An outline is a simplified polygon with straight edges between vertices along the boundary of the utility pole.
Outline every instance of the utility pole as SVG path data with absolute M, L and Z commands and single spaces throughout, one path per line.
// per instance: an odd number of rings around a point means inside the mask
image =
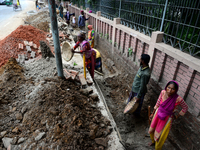
M 58 76 L 62 78 L 64 78 L 63 71 L 62 60 L 60 47 L 59 36 L 58 28 L 57 19 L 56 9 L 55 4 L 55 0 L 48 0 L 49 8 L 50 16 L 51 24 L 52 36 L 53 34 L 54 49 L 55 53 L 56 61 Z

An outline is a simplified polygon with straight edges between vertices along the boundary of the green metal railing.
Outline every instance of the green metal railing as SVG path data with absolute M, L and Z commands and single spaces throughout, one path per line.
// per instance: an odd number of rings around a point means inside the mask
M 200 56 L 200 0 L 72 0 L 73 4 L 78 4 L 78 6 L 89 7 L 94 13 L 97 11 L 101 11 L 101 15 L 106 18 L 113 20 L 113 18 L 120 17 L 121 19 L 121 24 L 143 33 L 146 35 L 151 36 L 153 31 L 160 31 L 164 32 L 163 42 L 181 50 L 188 53 L 193 56 Z

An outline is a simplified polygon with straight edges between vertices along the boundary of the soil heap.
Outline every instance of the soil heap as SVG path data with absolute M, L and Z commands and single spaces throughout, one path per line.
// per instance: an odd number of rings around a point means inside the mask
M 0 69 L 0 107 L 0 147 L 4 147 L 6 142 L 10 141 L 12 149 L 34 149 L 38 148 L 53 149 L 59 148 L 60 149 L 77 149 L 81 150 L 88 149 L 86 150 L 103 149 L 107 147 L 107 137 L 112 131 L 109 120 L 102 116 L 101 112 L 98 110 L 96 105 L 97 101 L 89 96 L 86 96 L 81 93 L 80 83 L 76 80 L 63 80 L 53 76 L 53 72 L 55 72 L 55 58 L 52 58 L 48 61 L 42 59 L 22 67 L 17 64 L 16 60 L 12 58 Z M 40 80 L 36 79 L 39 75 Z
M 19 43 L 23 44 L 25 40 L 26 41 L 30 42 L 31 41 L 39 47 L 39 40 L 46 41 L 46 32 L 37 29 L 30 25 L 24 26 L 22 25 L 20 26 L 5 38 L 4 39 L 0 41 L 0 67 L 4 65 L 11 57 L 16 58 L 18 57 L 18 53 L 19 54 L 27 54 L 29 59 L 31 57 L 30 52 L 28 55 L 27 52 L 27 51 L 25 48 L 21 49 L 19 47 Z M 36 58 L 39 54 L 40 55 L 37 51 L 37 48 L 31 48 L 33 49 L 31 50 L 36 52 Z

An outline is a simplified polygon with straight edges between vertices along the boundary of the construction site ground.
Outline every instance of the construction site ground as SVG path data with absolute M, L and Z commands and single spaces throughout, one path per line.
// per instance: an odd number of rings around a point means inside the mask
M 88 85 L 86 85 L 87 90 L 83 90 L 80 79 L 83 72 L 82 57 L 78 54 L 74 56 L 72 60 L 68 63 L 63 60 L 63 68 L 67 79 L 62 79 L 57 77 L 56 60 L 46 49 L 50 50 L 54 54 L 52 37 L 49 30 L 49 26 L 50 20 L 46 17 L 48 12 L 39 12 L 41 20 L 36 17 L 31 19 L 27 18 L 25 22 L 31 25 L 25 25 L 29 30 L 29 36 L 25 35 L 18 40 L 14 37 L 7 36 L 4 40 L 8 43 L 10 38 L 13 42 L 12 44 L 17 43 L 15 54 L 5 57 L 0 70 L 0 150 L 5 148 L 14 149 L 59 149 L 63 150 L 67 149 L 88 150 L 102 150 L 106 149 L 113 150 L 123 149 L 138 150 L 154 149 L 154 147 L 149 147 L 148 144 L 151 141 L 147 131 L 149 126 L 148 124 L 147 107 L 150 103 L 151 98 L 155 98 L 151 93 L 152 88 L 149 87 L 149 91 L 145 97 L 144 103 L 140 118 L 136 118 L 131 114 L 124 115 L 123 111 L 126 105 L 127 95 L 126 90 L 131 88 L 135 72 L 128 74 L 121 68 L 116 68 L 113 62 L 101 53 L 103 64 L 103 76 L 96 73 L 94 79 L 98 84 L 103 94 L 109 110 L 107 110 L 98 90 L 97 92 L 93 81 L 92 85 L 89 84 L 92 80 L 88 72 L 87 75 Z M 59 23 L 60 42 L 67 41 L 73 45 L 74 43 L 72 34 L 76 34 L 76 29 L 72 33 L 61 18 L 58 17 Z M 29 42 L 34 33 L 41 34 L 45 36 L 37 41 L 31 40 L 38 46 L 32 49 L 31 53 L 35 54 L 35 59 L 31 54 L 27 54 L 24 40 Z M 0 41 L 1 46 L 0 50 L 2 56 L 6 56 L 8 48 L 11 52 L 13 48 Z M 167 140 L 162 149 L 167 150 L 178 149 L 173 142 Z M 48 45 L 42 49 L 39 40 L 44 42 Z M 23 44 L 23 49 L 17 50 L 19 43 Z M 27 55 L 27 61 L 17 57 Z M 19 29 L 25 27 L 21 26 L 14 32 L 18 33 Z M 73 71 L 78 72 L 74 77 Z M 119 129 L 120 136 L 116 134 Z M 112 116 L 108 115 L 110 110 Z M 108 64 L 113 64 L 110 68 Z M 42 24 L 40 22 L 47 22 Z

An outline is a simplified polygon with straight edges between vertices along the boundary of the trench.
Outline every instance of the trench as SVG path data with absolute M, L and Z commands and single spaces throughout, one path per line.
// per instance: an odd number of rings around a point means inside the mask
M 101 90 L 109 110 L 116 124 L 118 130 L 121 137 L 121 141 L 124 146 L 124 149 L 129 150 L 150 150 L 155 148 L 148 146 L 148 143 L 151 142 L 148 132 L 149 125 L 148 122 L 148 111 L 147 109 L 148 105 L 152 105 L 151 102 L 152 95 L 150 94 L 152 89 L 149 87 L 147 88 L 151 91 L 147 93 L 144 100 L 140 118 L 136 118 L 133 114 L 124 114 L 123 112 L 126 105 L 126 100 L 128 99 L 128 95 L 126 91 L 127 89 L 130 93 L 132 82 L 133 82 L 134 74 L 130 74 L 122 68 L 117 68 L 112 60 L 108 58 L 103 54 L 101 53 L 102 60 L 103 76 L 99 75 L 100 74 L 95 74 L 95 80 Z M 168 149 L 174 150 L 179 149 L 173 141 L 167 139 L 163 147 L 163 150 L 170 150 Z

